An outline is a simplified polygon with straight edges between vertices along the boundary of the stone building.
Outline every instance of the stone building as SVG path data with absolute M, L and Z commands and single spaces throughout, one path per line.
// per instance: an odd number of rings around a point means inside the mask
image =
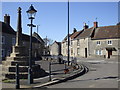
M 10 54 L 12 51 L 12 46 L 14 46 L 16 42 L 16 31 L 11 27 L 10 22 L 10 16 L 6 14 L 5 14 L 4 18 L 4 22 L 1 22 L 0 20 L 0 24 L 2 28 L 2 30 L 0 30 L 0 31 L 2 34 L 1 39 L 2 39 L 1 43 L 0 43 L 2 47 L 1 50 L 2 53 L 0 57 L 1 57 L 1 60 L 3 60 L 8 56 L 10 56 Z M 44 42 L 40 36 L 36 33 L 34 33 L 32 38 L 33 50 L 33 57 L 40 57 L 43 53 Z M 23 47 L 24 45 L 27 49 L 28 50 L 29 48 L 30 36 L 25 34 L 22 34 Z
M 104 26 L 100 27 L 98 26 L 98 22 L 94 22 L 92 27 L 89 28 L 88 25 L 85 24 L 83 28 L 83 30 L 81 30 L 77 32 L 77 31 L 71 34 L 70 35 L 70 57 L 75 57 L 73 56 L 77 57 L 90 58 L 117 58 L 119 56 L 120 50 L 120 41 L 119 43 L 120 39 L 120 32 L 119 34 L 120 29 L 120 25 L 119 24 L 111 26 Z M 67 56 L 67 47 L 68 49 L 67 42 L 67 36 L 62 42 L 62 52 L 63 56 Z
M 73 33 L 71 34 L 69 34 L 70 40 L 70 47 L 69 45 L 70 53 L 71 58 L 72 57 L 76 56 L 75 53 L 76 55 L 75 51 L 76 53 L 75 49 L 76 51 L 76 43 L 75 38 L 83 32 L 81 31 L 76 32 L 78 31 L 74 28 Z M 62 48 L 61 52 L 63 56 L 67 56 L 68 52 L 68 39 L 67 41 L 68 37 L 67 35 L 61 43 L 61 48 Z
M 91 46 L 90 44 L 91 53 L 90 51 L 91 56 L 95 56 L 94 55 L 98 57 L 109 58 L 118 58 L 119 55 L 120 57 L 119 51 L 120 53 L 120 27 L 119 29 L 120 25 L 113 25 L 111 26 L 105 26 L 96 28 L 96 29 L 93 36 L 92 37 L 91 42 L 92 40 Z
M 54 56 L 61 55 L 61 42 L 59 42 L 55 41 L 50 47 L 50 55 L 56 55 Z

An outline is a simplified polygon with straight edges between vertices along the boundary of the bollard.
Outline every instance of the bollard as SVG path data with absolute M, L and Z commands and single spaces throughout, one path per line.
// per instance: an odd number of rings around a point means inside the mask
M 19 89 L 20 88 L 19 77 L 19 64 L 16 64 L 16 89 Z
M 51 60 L 49 63 L 49 81 L 51 81 Z
M 64 66 L 65 64 L 65 70 L 66 68 L 66 60 L 65 62 Z

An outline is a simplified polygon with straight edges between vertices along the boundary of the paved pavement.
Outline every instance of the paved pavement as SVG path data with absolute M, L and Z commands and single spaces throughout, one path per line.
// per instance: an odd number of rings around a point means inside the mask
M 78 62 L 79 64 L 83 64 L 87 66 L 89 68 L 89 72 L 82 76 L 76 78 L 72 80 L 70 80 L 66 82 L 54 85 L 48 86 L 45 88 L 118 88 L 118 64 L 117 60 L 79 60 Z

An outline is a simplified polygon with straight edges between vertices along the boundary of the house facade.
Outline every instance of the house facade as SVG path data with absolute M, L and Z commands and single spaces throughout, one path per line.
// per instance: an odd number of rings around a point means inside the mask
M 1 22 L 0 20 L 0 24 L 2 28 L 2 30 L 0 32 L 2 33 L 1 38 L 1 43 L 0 43 L 2 47 L 1 49 L 1 53 L 2 53 L 0 57 L 1 57 L 1 60 L 3 60 L 8 56 L 9 56 L 12 51 L 12 46 L 14 46 L 16 42 L 16 31 L 12 30 L 14 29 L 10 26 L 10 16 L 6 14 L 4 17 L 4 22 Z M 36 33 L 34 33 L 32 39 L 32 46 L 33 44 L 32 53 L 33 57 L 40 57 L 43 53 L 44 42 L 40 36 Z M 22 34 L 23 47 L 24 46 L 25 46 L 27 51 L 28 52 L 29 52 L 30 38 L 30 36 L 25 34 Z
M 50 47 L 50 55 L 56 55 L 54 56 L 61 55 L 61 42 L 59 42 L 55 41 Z
M 91 47 L 89 48 L 93 49 L 94 46 L 94 51 L 91 50 L 91 55 L 94 55 L 98 57 L 109 58 L 118 58 L 120 56 L 119 51 L 120 53 L 120 35 L 119 31 L 120 33 L 120 27 L 119 29 L 120 25 L 118 23 L 117 25 L 107 26 L 100 27 L 96 28 L 96 29 L 94 33 L 94 35 L 91 40 L 92 40 Z
M 93 27 L 89 28 L 88 25 L 85 24 L 83 28 L 84 29 L 75 33 L 70 34 L 70 47 L 69 45 L 70 51 L 70 57 L 87 58 L 118 58 L 120 55 L 120 32 L 119 34 L 120 29 L 120 25 L 118 24 L 119 25 L 108 26 L 98 27 L 98 22 L 94 22 L 93 25 Z M 67 38 L 65 38 L 62 42 L 62 52 L 63 56 L 67 56 L 67 51 L 68 53 L 67 48 L 68 48 L 67 43 Z

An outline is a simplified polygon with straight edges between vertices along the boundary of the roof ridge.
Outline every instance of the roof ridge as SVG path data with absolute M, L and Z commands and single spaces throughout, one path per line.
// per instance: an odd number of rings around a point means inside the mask
M 97 28 L 99 28 L 110 27 L 117 26 L 119 25 L 111 25 L 109 26 L 101 26 Z

